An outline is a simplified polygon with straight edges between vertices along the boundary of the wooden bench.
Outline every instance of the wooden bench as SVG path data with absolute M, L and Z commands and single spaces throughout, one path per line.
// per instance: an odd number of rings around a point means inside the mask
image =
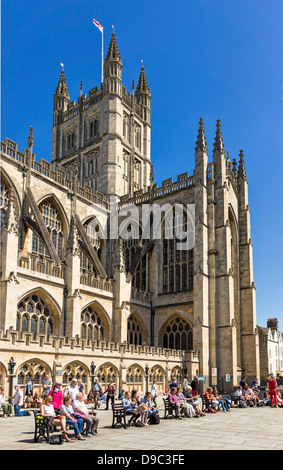
M 38 442 L 38 439 L 41 438 L 45 439 L 49 444 L 50 441 L 50 434 L 52 434 L 56 429 L 52 424 L 53 419 L 51 418 L 53 417 L 42 417 L 39 410 L 33 410 L 35 423 L 34 440 L 34 442 Z
M 112 411 L 113 415 L 112 428 L 115 428 L 118 424 L 122 425 L 125 430 L 127 426 L 126 417 L 126 413 L 121 401 L 113 403 L 112 406 Z
M 177 418 L 176 410 L 176 406 L 174 403 L 170 403 L 168 398 L 163 398 L 164 406 L 164 419 L 167 419 L 170 415 L 170 417 Z

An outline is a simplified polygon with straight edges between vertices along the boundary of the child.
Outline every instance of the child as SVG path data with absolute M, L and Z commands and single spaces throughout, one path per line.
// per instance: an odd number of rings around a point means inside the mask
M 274 408 L 274 403 L 277 408 L 278 408 L 277 392 L 276 387 L 277 383 L 275 377 L 271 374 L 267 379 L 267 380 L 269 387 L 269 394 L 272 408 L 273 406 Z

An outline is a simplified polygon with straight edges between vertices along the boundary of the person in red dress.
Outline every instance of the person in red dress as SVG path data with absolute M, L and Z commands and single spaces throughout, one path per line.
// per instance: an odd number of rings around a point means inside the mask
M 269 387 L 269 394 L 270 398 L 271 406 L 274 407 L 274 405 L 278 408 L 277 392 L 276 388 L 277 384 L 275 377 L 272 375 L 270 375 L 267 379 L 267 380 Z

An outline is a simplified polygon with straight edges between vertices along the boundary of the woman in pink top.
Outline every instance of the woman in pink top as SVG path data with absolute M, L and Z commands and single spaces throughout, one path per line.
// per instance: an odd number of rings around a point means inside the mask
M 53 397 L 53 401 L 52 403 L 56 414 L 59 413 L 60 408 L 63 403 L 63 393 L 61 389 L 62 384 L 59 382 L 55 382 L 55 383 L 52 389 L 50 390 L 49 395 L 51 395 Z

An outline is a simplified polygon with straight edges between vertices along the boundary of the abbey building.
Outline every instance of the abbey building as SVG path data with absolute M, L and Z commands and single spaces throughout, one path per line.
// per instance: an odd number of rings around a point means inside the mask
M 0 228 L 1 232 L 0 383 L 8 390 L 11 379 L 24 386 L 31 377 L 39 387 L 45 374 L 67 385 L 73 376 L 83 381 L 88 391 L 95 375 L 105 384 L 111 377 L 119 388 L 145 390 L 156 379 L 159 390 L 164 390 L 174 376 L 181 382 L 184 371 L 191 377 L 195 375 L 203 377 L 206 385 L 222 381 L 227 389 L 238 384 L 240 375 L 259 376 L 259 348 L 257 328 L 248 188 L 243 152 L 231 162 L 224 148 L 220 120 L 217 124 L 212 159 L 209 163 L 203 122 L 200 118 L 194 155 L 196 168 L 191 176 L 186 170 L 174 181 L 170 177 L 159 187 L 155 184 L 151 159 L 151 94 L 143 66 L 137 85 L 128 93 L 122 82 L 123 66 L 114 31 L 104 63 L 104 83 L 84 94 L 82 89 L 77 101 L 71 101 L 63 69 L 53 99 L 52 161 L 36 160 L 33 151 L 33 131 L 31 127 L 26 150 L 20 151 L 15 142 L 7 138 L 1 144 Z M 172 207 L 173 218 L 168 224 L 162 212 L 158 234 L 153 233 L 152 215 L 148 220 L 149 237 L 144 238 L 141 225 L 137 218 L 124 217 L 133 209 L 140 216 L 145 206 Z M 189 226 L 194 230 L 194 244 L 180 250 L 175 229 L 181 225 L 181 232 L 188 233 Z M 113 200 L 118 214 L 117 238 L 113 236 Z M 186 207 L 194 208 L 193 225 Z M 184 206 L 182 217 L 174 209 Z

